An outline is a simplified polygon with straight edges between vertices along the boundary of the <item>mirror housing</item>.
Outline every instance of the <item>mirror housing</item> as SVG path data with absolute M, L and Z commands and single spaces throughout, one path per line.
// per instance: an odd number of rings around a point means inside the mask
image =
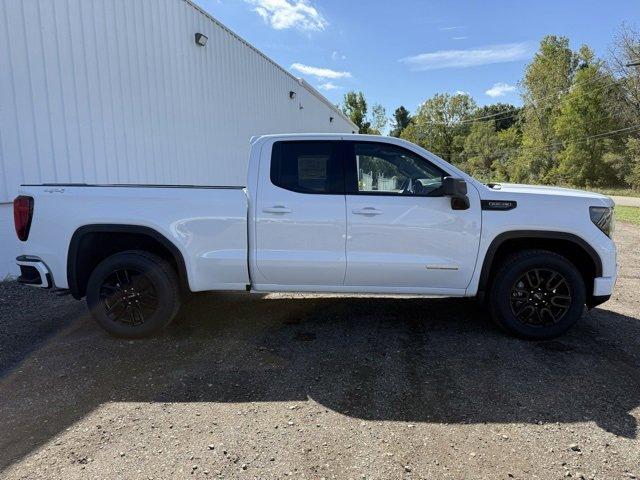
M 467 187 L 466 183 L 463 179 L 454 177 L 444 177 L 442 184 L 442 191 L 445 196 L 451 197 L 451 205 L 453 210 L 466 210 L 471 206 L 467 194 Z
M 467 195 L 467 187 L 466 183 L 463 179 L 447 176 L 449 177 L 444 177 L 442 184 L 442 191 L 445 196 L 454 197 L 461 197 Z

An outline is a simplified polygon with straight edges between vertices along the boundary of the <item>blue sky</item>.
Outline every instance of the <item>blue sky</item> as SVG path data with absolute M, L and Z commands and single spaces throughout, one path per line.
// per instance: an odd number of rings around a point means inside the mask
M 436 92 L 469 92 L 480 105 L 496 102 L 520 103 L 517 85 L 541 38 L 547 34 L 568 35 L 574 48 L 585 42 L 601 56 L 606 56 L 615 32 L 623 21 L 640 26 L 640 0 L 589 0 L 481 1 L 359 0 L 195 0 L 206 10 L 281 65 L 320 89 L 334 103 L 339 103 L 347 90 L 362 90 L 370 103 L 382 103 L 390 115 L 397 106 L 403 105 L 411 111 Z

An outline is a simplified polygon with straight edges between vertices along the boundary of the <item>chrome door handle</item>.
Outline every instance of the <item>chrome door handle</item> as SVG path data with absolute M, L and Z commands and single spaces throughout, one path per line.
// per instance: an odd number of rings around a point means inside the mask
M 292 210 L 282 205 L 277 205 L 275 206 L 263 208 L 262 212 L 266 213 L 283 214 L 289 213 L 292 213 Z
M 365 207 L 363 208 L 351 210 L 353 214 L 362 215 L 372 216 L 379 215 L 383 213 L 382 211 L 373 207 Z

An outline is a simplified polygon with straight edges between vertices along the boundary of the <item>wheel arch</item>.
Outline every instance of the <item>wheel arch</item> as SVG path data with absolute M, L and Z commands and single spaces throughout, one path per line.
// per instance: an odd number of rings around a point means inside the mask
M 97 264 L 112 254 L 131 249 L 145 250 L 158 255 L 171 264 L 176 271 L 180 283 L 180 287 L 183 292 L 189 292 L 188 275 L 184 258 L 178 247 L 163 234 L 150 227 L 136 225 L 114 224 L 91 224 L 80 227 L 75 231 L 70 240 L 67 258 L 67 277 L 69 289 L 74 298 L 80 299 L 85 296 L 87 283 L 89 276 Z M 100 248 L 100 252 L 95 251 Z
M 483 299 L 491 284 L 491 280 L 496 268 L 505 256 L 516 251 L 526 249 L 542 249 L 551 251 L 564 256 L 576 266 L 582 275 L 587 289 L 587 304 L 593 295 L 593 279 L 602 275 L 602 260 L 593 247 L 581 237 L 571 233 L 551 231 L 523 230 L 502 232 L 494 238 L 486 252 L 480 275 L 478 289 L 478 296 Z

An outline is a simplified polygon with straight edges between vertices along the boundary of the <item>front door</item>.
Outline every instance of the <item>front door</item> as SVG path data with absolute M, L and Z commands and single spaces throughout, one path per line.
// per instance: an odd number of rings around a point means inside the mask
M 280 287 L 294 286 L 303 291 L 305 286 L 343 286 L 346 264 L 345 247 L 346 229 L 343 160 L 341 142 L 336 141 L 277 141 L 270 147 L 267 143 L 261 156 L 255 216 L 256 220 L 256 271 L 253 281 L 258 288 L 276 290 Z
M 389 144 L 363 141 L 346 143 L 346 155 L 347 268 L 345 286 L 385 287 L 380 292 L 390 287 L 398 291 L 434 293 L 463 293 L 471 279 L 476 261 L 480 238 L 481 216 L 478 195 L 473 188 L 469 188 L 470 209 L 453 211 L 450 198 L 439 194 L 443 179 L 448 173 L 415 153 L 401 147 Z

